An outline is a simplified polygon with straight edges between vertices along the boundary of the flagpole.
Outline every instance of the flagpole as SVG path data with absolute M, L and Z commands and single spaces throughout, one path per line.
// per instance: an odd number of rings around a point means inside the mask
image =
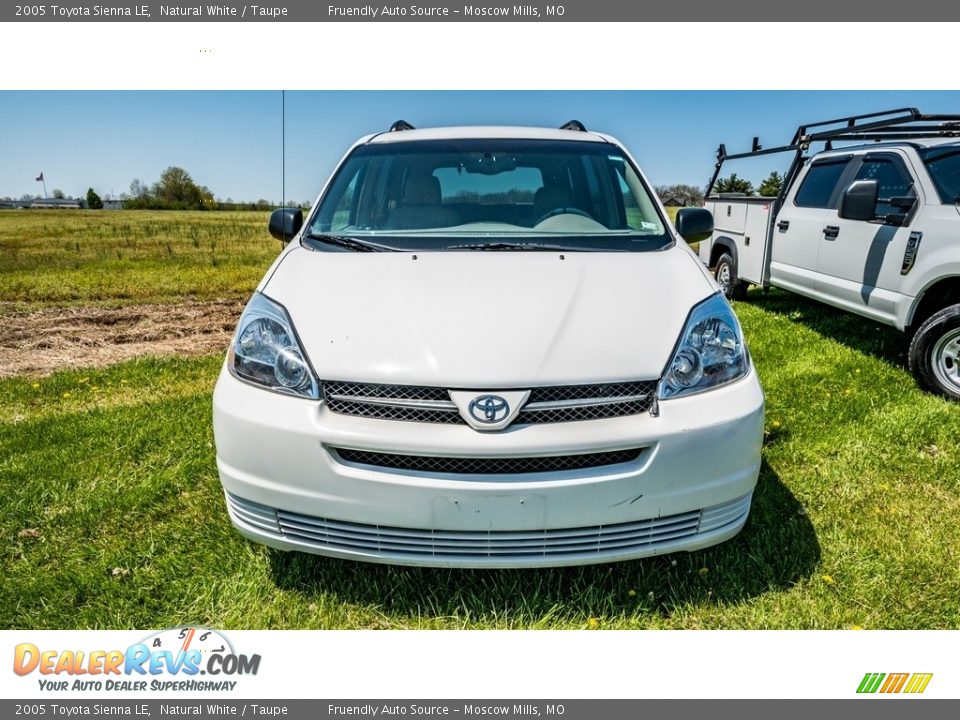
M 44 193 L 44 199 L 47 199 L 48 196 L 46 187 L 45 182 L 45 177 L 42 181 Z

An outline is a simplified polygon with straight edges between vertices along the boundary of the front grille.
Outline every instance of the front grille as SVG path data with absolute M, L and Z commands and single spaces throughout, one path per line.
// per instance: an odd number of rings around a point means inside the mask
M 616 383 L 537 387 L 532 389 L 528 399 L 514 421 L 513 425 L 570 422 L 635 415 L 649 411 L 655 399 L 656 381 L 635 381 Z M 324 383 L 324 393 L 330 411 L 346 415 L 381 419 L 446 424 L 465 424 L 446 388 L 433 387 L 329 381 Z
M 371 418 L 430 423 L 465 424 L 458 410 L 445 389 L 433 387 L 343 382 L 324 382 L 324 393 L 330 410 L 341 414 Z
M 573 455 L 513 458 L 452 457 L 409 455 L 338 448 L 334 450 L 342 461 L 380 468 L 410 470 L 426 473 L 465 474 L 473 475 L 551 473 L 601 467 L 635 461 L 641 456 L 642 448 Z
M 271 520 L 253 526 L 256 530 L 294 543 L 306 550 L 355 552 L 371 558 L 376 557 L 397 561 L 424 562 L 432 558 L 448 562 L 488 559 L 491 565 L 515 560 L 529 560 L 539 558 L 581 558 L 586 561 L 604 555 L 621 556 L 637 550 L 655 551 L 665 545 L 741 523 L 750 510 L 751 494 L 710 508 L 671 515 L 614 524 L 556 529 L 469 531 L 414 529 L 339 521 L 276 509 L 227 494 L 227 501 L 236 521 L 246 525 L 250 515 Z

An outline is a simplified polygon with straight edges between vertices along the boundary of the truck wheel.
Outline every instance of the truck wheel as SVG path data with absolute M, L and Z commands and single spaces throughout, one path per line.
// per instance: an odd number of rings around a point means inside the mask
M 716 264 L 715 271 L 715 277 L 724 295 L 730 299 L 745 299 L 747 290 L 747 283 L 739 279 L 735 262 L 729 253 L 725 253 L 721 255 Z
M 960 303 L 941 310 L 930 317 L 919 327 L 910 343 L 909 354 L 909 368 L 923 389 L 960 401 Z

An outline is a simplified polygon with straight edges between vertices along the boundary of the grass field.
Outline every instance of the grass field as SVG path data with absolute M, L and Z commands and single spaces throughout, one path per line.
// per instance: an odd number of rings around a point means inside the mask
M 280 247 L 266 232 L 268 213 L 254 212 L 74 211 L 28 211 L 0 210 L 0 302 L 23 309 L 47 306 L 85 305 L 92 304 L 115 305 L 133 302 L 172 302 L 187 299 L 202 300 L 245 296 L 254 287 Z
M 141 359 L 101 369 L 75 369 L 40 378 L 0 380 L 0 534 L 6 541 L 0 564 L 0 628 L 147 628 L 189 623 L 225 628 L 958 628 L 960 617 L 960 408 L 919 391 L 904 367 L 905 342 L 900 334 L 784 293 L 751 291 L 748 300 L 736 305 L 767 395 L 767 435 L 754 508 L 745 530 L 732 541 L 705 551 L 604 566 L 535 571 L 466 571 L 390 568 L 277 552 L 244 541 L 229 525 L 216 475 L 210 418 L 210 395 L 221 357 Z M 266 241 L 260 266 L 256 266 L 259 216 L 243 242 L 251 255 L 239 274 L 209 275 L 211 286 L 247 294 L 277 248 Z M 41 287 L 23 256 L 18 271 L 3 270 L 3 301 L 12 286 Z M 116 287 L 105 277 L 98 295 L 67 299 L 123 302 L 133 266 Z M 163 301 L 178 294 L 177 284 L 140 296 Z M 175 234 L 191 236 L 190 224 L 173 215 Z M 183 257 L 188 268 L 200 259 L 187 239 Z M 0 214 L 0 249 L 14 235 Z M 202 284 L 189 286 L 190 293 L 217 295 Z M 162 253 L 166 242 L 158 229 L 153 247 Z M 77 278 L 97 266 L 92 258 Z M 136 223 L 117 213 L 117 223 Z

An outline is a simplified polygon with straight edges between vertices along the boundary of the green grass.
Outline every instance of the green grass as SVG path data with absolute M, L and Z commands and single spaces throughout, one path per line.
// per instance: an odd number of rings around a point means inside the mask
M 115 305 L 136 302 L 152 303 L 248 296 L 281 247 L 266 231 L 268 212 L 214 212 L 10 210 L 0 212 L 0 301 L 16 308 L 94 304 Z
M 605 566 L 530 571 L 467 571 L 394 568 L 277 552 L 244 541 L 229 525 L 216 476 L 210 419 L 210 394 L 221 358 L 140 360 L 100 370 L 61 373 L 42 380 L 15 379 L 0 381 L 0 535 L 5 541 L 0 563 L 0 628 L 160 627 L 189 622 L 224 628 L 848 628 L 958 628 L 960 615 L 960 408 L 919 391 L 904 368 L 904 339 L 897 333 L 784 293 L 753 293 L 737 307 L 767 394 L 767 438 L 754 508 L 745 530 L 733 540 L 710 550 Z

